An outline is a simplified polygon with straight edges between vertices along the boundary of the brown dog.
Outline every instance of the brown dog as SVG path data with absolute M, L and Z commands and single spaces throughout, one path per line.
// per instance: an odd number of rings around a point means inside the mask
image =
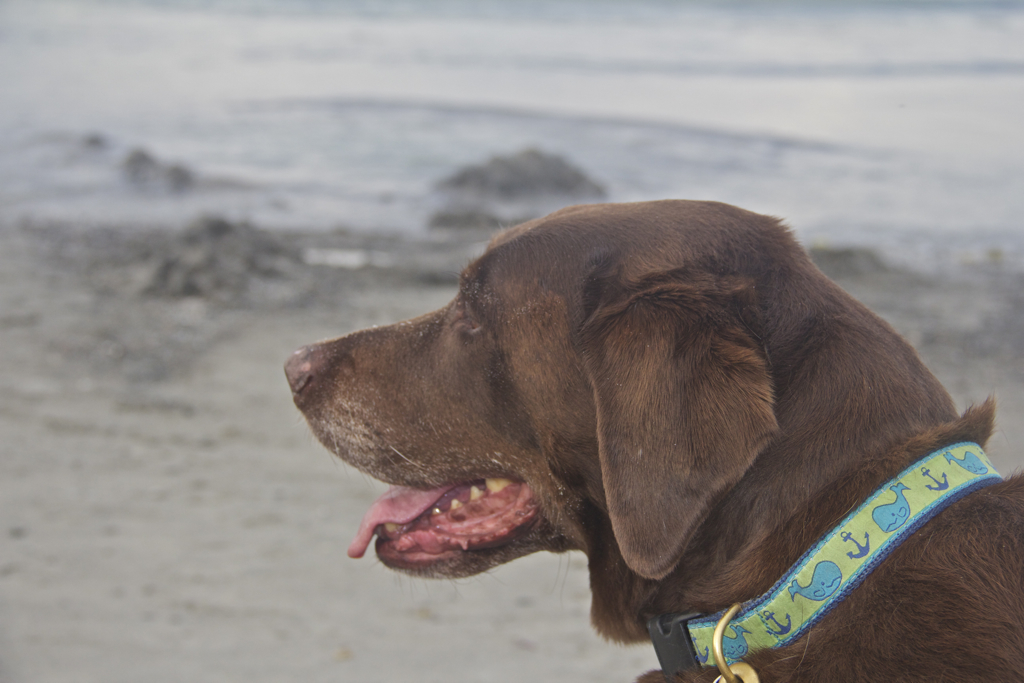
M 885 323 L 823 276 L 779 221 L 718 203 L 670 202 L 572 207 L 501 233 L 463 273 L 458 296 L 447 307 L 416 319 L 299 349 L 285 367 L 295 400 L 319 439 L 346 462 L 394 486 L 367 514 L 349 553 L 360 557 L 376 533 L 376 552 L 385 565 L 423 576 L 464 577 L 537 550 L 582 550 L 588 556 L 593 597 L 592 620 L 599 633 L 622 642 L 646 640 L 649 617 L 690 610 L 709 614 L 765 593 L 810 546 L 885 481 L 930 452 L 960 440 L 985 444 L 994 423 L 991 401 L 958 417 L 950 397 L 909 346 Z M 953 504 L 909 538 L 830 614 L 792 645 L 752 653 L 747 659 L 764 681 L 1024 681 L 1024 478 L 1017 477 L 980 490 Z M 683 673 L 678 680 L 712 681 L 717 670 Z M 661 671 L 640 678 L 661 683 Z

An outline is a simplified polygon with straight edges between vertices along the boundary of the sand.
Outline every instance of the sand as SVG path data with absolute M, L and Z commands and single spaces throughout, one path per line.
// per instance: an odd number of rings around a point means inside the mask
M 527 680 L 628 681 L 657 663 L 649 646 L 622 647 L 603 641 L 590 630 L 586 562 L 581 554 L 531 556 L 477 578 L 458 582 L 414 580 L 389 571 L 373 559 L 351 560 L 344 553 L 364 510 L 383 487 L 337 461 L 313 440 L 290 399 L 280 366 L 293 349 L 310 341 L 408 317 L 438 307 L 452 297 L 457 268 L 479 249 L 482 235 L 441 235 L 416 243 L 398 238 L 292 234 L 244 253 L 245 236 L 229 257 L 211 261 L 204 245 L 155 235 L 129 237 L 119 230 L 80 232 L 61 226 L 0 227 L 0 678 L 3 683 L 218 681 L 340 681 L 507 682 Z M 994 259 L 936 277 L 895 270 L 861 254 L 832 253 L 821 258 L 840 283 L 907 335 L 963 408 L 993 393 L 1000 399 L 999 429 L 988 450 L 1004 475 L 1024 465 L 1024 306 L 1019 277 Z M 358 264 L 362 269 L 308 265 L 308 261 Z

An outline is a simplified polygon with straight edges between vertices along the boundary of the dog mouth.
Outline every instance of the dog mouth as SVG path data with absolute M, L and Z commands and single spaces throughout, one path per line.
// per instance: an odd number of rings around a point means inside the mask
M 349 557 L 359 558 L 364 555 L 373 536 L 377 535 L 376 550 L 378 556 L 385 564 L 403 567 L 423 567 L 458 554 L 505 545 L 532 528 L 538 517 L 538 508 L 532 491 L 526 483 L 500 478 L 488 478 L 426 490 L 393 485 L 368 509 L 348 550 Z

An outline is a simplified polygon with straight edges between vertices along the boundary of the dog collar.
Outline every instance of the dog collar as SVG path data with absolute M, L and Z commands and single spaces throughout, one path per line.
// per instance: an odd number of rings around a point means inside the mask
M 955 444 L 930 454 L 888 481 L 798 560 L 767 593 L 743 604 L 739 612 L 730 622 L 723 639 L 723 651 L 728 664 L 736 662 L 754 650 L 783 646 L 801 637 L 862 582 L 902 541 L 942 510 L 973 491 L 1002 480 L 979 445 L 967 442 Z M 711 645 L 714 629 L 724 612 L 712 615 L 670 614 L 652 618 L 647 626 L 668 681 L 676 672 L 715 663 Z

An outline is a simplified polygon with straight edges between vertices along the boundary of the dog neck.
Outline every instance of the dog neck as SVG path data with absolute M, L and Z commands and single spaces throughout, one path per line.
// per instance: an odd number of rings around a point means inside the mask
M 724 651 L 727 664 L 741 660 L 750 650 L 781 647 L 797 640 L 849 595 L 900 543 L 946 507 L 974 491 L 1002 480 L 979 445 L 972 443 L 957 443 L 929 454 L 878 488 L 873 494 L 807 551 L 769 591 L 743 604 L 729 624 L 734 635 L 724 638 Z M 712 636 L 725 611 L 713 615 L 665 614 L 652 618 L 647 626 L 668 681 L 676 672 L 714 663 Z

